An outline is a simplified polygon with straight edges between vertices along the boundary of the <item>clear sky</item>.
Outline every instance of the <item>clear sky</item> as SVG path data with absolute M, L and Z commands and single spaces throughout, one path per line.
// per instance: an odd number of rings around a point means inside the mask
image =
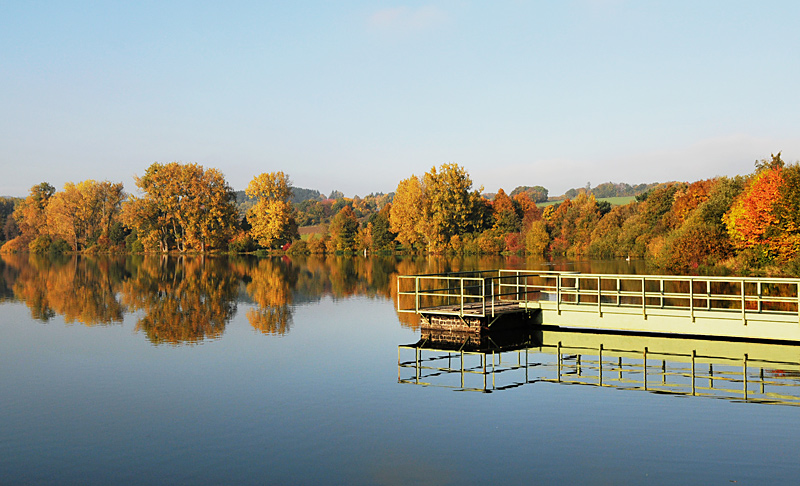
M 154 162 L 194 162 L 221 170 L 234 189 L 243 190 L 255 174 L 280 170 L 288 173 L 295 185 L 328 193 L 335 188 L 350 196 L 393 191 L 400 180 L 450 161 L 466 167 L 476 185 L 489 192 L 524 185 L 543 185 L 555 196 L 570 188 L 610 182 L 693 181 L 717 176 L 751 173 L 754 161 L 781 150 L 787 163 L 800 159 L 800 3 L 796 1 L 629 0 L 368 2 L 326 1 L 280 2 L 61 1 L 55 2 L 0 0 L 0 195 L 24 196 L 30 187 L 45 180 L 60 190 L 65 182 L 89 179 L 123 182 L 129 193 L 135 191 L 134 178 Z

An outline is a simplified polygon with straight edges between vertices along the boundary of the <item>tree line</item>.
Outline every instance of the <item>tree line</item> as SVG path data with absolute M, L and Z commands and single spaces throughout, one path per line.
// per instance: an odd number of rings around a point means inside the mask
M 606 183 L 591 190 L 591 185 L 556 204 L 544 207 L 536 205 L 549 198 L 542 186 L 519 186 L 508 195 L 502 188 L 488 200 L 474 185 L 466 169 L 456 164 L 446 164 L 400 181 L 394 194 L 347 198 L 335 191 L 328 198 L 308 192 L 305 201 L 292 203 L 293 193 L 289 176 L 281 171 L 256 175 L 245 190 L 248 202 L 244 207 L 219 170 L 194 164 L 154 163 L 135 181 L 139 195 L 126 195 L 121 183 L 89 181 L 66 184 L 61 192 L 45 182 L 33 187 L 23 201 L 0 200 L 0 212 L 6 215 L 4 233 L 8 240 L 0 251 L 60 252 L 125 251 L 133 252 L 284 251 L 291 253 L 322 253 L 385 252 L 478 254 L 523 253 L 537 257 L 552 256 L 646 258 L 666 271 L 685 272 L 721 264 L 736 271 L 763 269 L 770 273 L 799 273 L 798 248 L 800 240 L 800 166 L 783 162 L 780 153 L 756 162 L 754 173 L 745 176 L 721 177 L 689 183 L 677 182 L 645 186 Z M 615 207 L 596 198 L 597 193 L 618 195 L 639 192 L 633 202 Z M 309 237 L 299 238 L 299 226 L 322 225 Z

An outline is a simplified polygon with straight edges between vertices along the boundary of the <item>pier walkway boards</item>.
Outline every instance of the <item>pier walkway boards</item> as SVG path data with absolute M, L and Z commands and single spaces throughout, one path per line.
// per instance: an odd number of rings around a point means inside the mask
M 573 329 L 718 337 L 757 340 L 800 341 L 800 279 L 643 275 L 618 275 L 526 270 L 492 270 L 484 271 L 402 276 L 398 277 L 398 312 L 411 312 L 421 315 L 422 328 L 443 333 L 481 333 L 493 327 L 524 324 Z

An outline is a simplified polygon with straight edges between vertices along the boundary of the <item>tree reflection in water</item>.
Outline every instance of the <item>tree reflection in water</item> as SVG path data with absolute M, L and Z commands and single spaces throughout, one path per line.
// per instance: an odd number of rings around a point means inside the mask
M 253 328 L 265 334 L 275 334 L 282 335 L 288 332 L 292 319 L 291 305 L 292 301 L 292 289 L 297 280 L 297 269 L 292 267 L 285 259 L 262 259 L 254 262 L 255 264 L 247 268 L 245 279 L 250 281 L 246 284 L 246 290 L 257 306 L 247 310 L 247 318 Z
M 14 255 L 3 255 L 5 285 L 12 289 L 14 297 L 25 302 L 28 306 L 34 319 L 48 321 L 57 315 L 61 315 L 67 323 L 78 322 L 88 325 L 122 324 L 124 309 L 117 299 L 116 293 L 120 283 L 125 277 L 123 260 L 110 258 L 97 259 L 78 256 L 57 258 L 35 255 Z M 13 284 L 8 280 L 13 275 Z
M 52 258 L 22 254 L 2 255 L 0 262 L 0 300 L 20 300 L 28 306 L 34 318 L 45 322 L 60 314 L 67 323 L 77 322 L 87 325 L 121 324 L 126 313 L 138 312 L 136 328 L 155 344 L 182 344 L 217 338 L 223 334 L 226 324 L 235 316 L 239 300 L 247 306 L 246 317 L 254 330 L 269 335 L 283 335 L 291 330 L 294 306 L 317 302 L 324 298 L 339 300 L 356 296 L 393 301 L 396 309 L 398 275 L 451 272 L 503 268 L 552 268 L 615 273 L 643 273 L 642 269 L 625 262 L 551 262 L 514 257 L 372 256 L 368 258 L 336 256 L 319 257 L 313 256 L 261 258 L 242 256 L 72 256 Z M 419 317 L 412 313 L 398 313 L 397 318 L 401 326 L 419 329 Z

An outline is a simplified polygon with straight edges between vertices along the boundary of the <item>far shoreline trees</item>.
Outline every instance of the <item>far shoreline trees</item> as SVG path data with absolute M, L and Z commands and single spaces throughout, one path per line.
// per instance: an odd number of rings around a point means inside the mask
M 240 252 L 337 253 L 526 254 L 532 257 L 565 256 L 572 258 L 644 258 L 664 271 L 687 273 L 718 266 L 737 272 L 759 271 L 774 274 L 800 272 L 800 165 L 784 163 L 780 153 L 758 162 L 752 175 L 721 177 L 691 183 L 675 182 L 653 185 L 606 184 L 567 192 L 571 197 L 555 202 L 543 186 L 517 186 L 509 195 L 501 188 L 489 200 L 475 187 L 466 169 L 456 164 L 444 164 L 400 181 L 394 194 L 347 198 L 337 190 L 327 199 L 319 191 L 299 190 L 303 195 L 294 203 L 290 176 L 280 171 L 256 175 L 246 189 L 247 200 L 237 198 L 220 171 L 195 164 L 153 163 L 136 181 L 137 195 L 125 195 L 122 183 L 87 181 L 66 184 L 60 192 L 45 182 L 32 187 L 26 199 L 2 199 L 0 205 L 5 241 L 1 252 L 198 252 L 221 251 Z M 630 203 L 613 206 L 598 196 L 635 197 Z M 298 220 L 306 227 L 302 239 L 298 232 Z

